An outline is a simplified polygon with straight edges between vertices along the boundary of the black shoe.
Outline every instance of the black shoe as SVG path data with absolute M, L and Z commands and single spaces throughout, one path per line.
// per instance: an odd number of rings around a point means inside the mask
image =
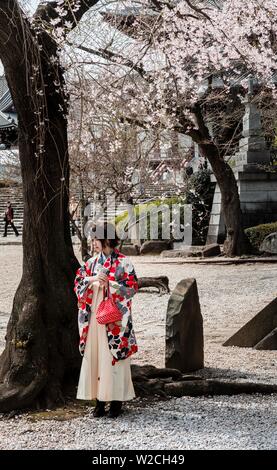
M 93 416 L 97 418 L 99 417 L 103 417 L 105 414 L 105 402 L 97 400 L 96 401 L 96 405 L 93 414 Z
M 109 418 L 117 418 L 122 412 L 122 402 L 120 401 L 112 401 L 110 407 L 108 415 Z
M 7 235 L 3 235 L 3 237 L 7 237 Z

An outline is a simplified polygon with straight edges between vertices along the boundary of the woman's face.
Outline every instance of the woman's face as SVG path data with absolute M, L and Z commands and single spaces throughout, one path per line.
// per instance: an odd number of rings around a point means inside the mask
M 100 253 L 102 250 L 102 245 L 101 241 L 96 238 L 94 238 L 92 242 L 93 247 L 93 251 L 97 253 Z

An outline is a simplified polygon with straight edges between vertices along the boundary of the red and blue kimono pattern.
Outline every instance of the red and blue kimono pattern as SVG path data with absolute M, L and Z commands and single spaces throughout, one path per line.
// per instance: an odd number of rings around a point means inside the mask
M 102 254 L 92 257 L 82 266 L 78 270 L 76 274 L 74 290 L 77 296 L 78 302 L 78 320 L 80 339 L 79 347 L 81 355 L 84 355 L 85 348 L 91 316 L 91 308 L 93 293 L 93 288 L 88 288 L 89 281 L 88 278 L 97 272 L 97 267 L 101 266 L 108 269 L 108 275 L 110 294 L 118 307 L 122 313 L 122 321 L 115 324 L 106 325 L 107 333 L 108 345 L 113 358 L 112 363 L 122 360 L 137 352 L 138 348 L 134 331 L 131 312 L 132 298 L 138 289 L 137 277 L 131 260 L 116 249 L 105 259 Z

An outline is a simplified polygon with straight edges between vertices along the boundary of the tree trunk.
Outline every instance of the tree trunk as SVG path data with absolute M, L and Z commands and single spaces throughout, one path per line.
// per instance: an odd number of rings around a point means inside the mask
M 10 51 L 0 51 L 9 85 L 18 114 L 19 122 L 19 148 L 23 186 L 24 214 L 23 239 L 23 275 L 15 295 L 11 316 L 8 324 L 5 349 L 0 359 L 0 412 L 32 406 L 37 403 L 41 406 L 49 407 L 62 398 L 68 381 L 76 381 L 80 365 L 80 357 L 78 349 L 77 308 L 76 297 L 73 291 L 73 280 L 79 264 L 73 252 L 70 233 L 68 202 L 69 173 L 66 110 L 66 99 L 62 91 L 58 94 L 54 82 L 58 80 L 63 84 L 62 70 L 58 63 L 56 45 L 45 37 L 40 38 L 42 50 L 35 48 L 33 38 L 27 37 L 29 61 L 18 60 L 16 72 L 10 61 Z M 40 68 L 41 74 L 33 87 L 30 81 L 33 66 Z M 43 115 L 43 124 L 40 129 L 38 111 Z M 39 101 L 39 89 L 44 91 L 43 99 Z M 53 66 L 48 58 L 52 56 L 56 61 Z M 18 54 L 18 44 L 14 52 Z M 18 18 L 14 12 L 15 23 Z
M 81 364 L 78 349 L 77 312 L 76 299 L 73 289 L 73 282 L 78 263 L 72 250 L 68 216 L 68 199 L 65 187 L 60 180 L 61 168 L 67 168 L 66 129 L 58 126 L 58 135 L 52 133 L 51 138 L 55 138 L 55 144 L 60 153 L 59 157 L 49 142 L 43 166 L 43 176 L 36 179 L 36 162 L 27 140 L 20 132 L 20 156 L 22 168 L 24 209 L 23 246 L 23 275 L 15 296 L 6 336 L 6 347 L 0 359 L 0 412 L 30 406 L 37 397 L 41 405 L 48 406 L 62 396 L 62 388 L 67 377 L 74 377 Z M 46 176 L 51 182 L 51 187 L 46 188 L 45 181 Z
M 205 156 L 209 161 L 219 186 L 221 193 L 222 209 L 225 222 L 226 225 L 227 237 L 224 247 L 225 254 L 229 256 L 238 256 L 244 253 L 249 253 L 251 250 L 250 242 L 244 232 L 241 207 L 240 206 L 240 202 L 237 183 L 233 171 L 229 165 L 220 154 L 216 146 L 212 143 L 204 144 L 200 142 L 199 148 L 203 156 Z
M 244 232 L 242 214 L 237 183 L 233 171 L 220 152 L 219 147 L 213 139 L 205 122 L 201 103 L 196 103 L 193 111 L 198 129 L 193 129 L 189 134 L 195 142 L 199 145 L 199 149 L 201 153 L 210 163 L 221 192 L 222 209 L 226 227 L 227 237 L 224 247 L 225 254 L 229 256 L 240 256 L 241 254 L 251 252 L 251 245 L 247 237 Z

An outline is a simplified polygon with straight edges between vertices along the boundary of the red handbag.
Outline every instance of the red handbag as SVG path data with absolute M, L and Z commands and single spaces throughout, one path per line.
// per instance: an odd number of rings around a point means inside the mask
M 104 287 L 103 294 L 103 299 L 99 305 L 96 314 L 96 319 L 99 324 L 104 324 L 113 323 L 122 320 L 122 314 L 120 310 L 115 303 L 110 295 L 109 285 L 108 283 L 107 292 L 107 298 L 105 298 L 105 289 Z

